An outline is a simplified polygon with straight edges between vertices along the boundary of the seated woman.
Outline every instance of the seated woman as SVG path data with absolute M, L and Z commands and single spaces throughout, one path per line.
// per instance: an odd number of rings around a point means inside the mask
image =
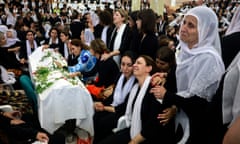
M 118 76 L 119 72 L 119 69 L 117 65 L 113 59 L 111 58 L 108 59 L 104 61 L 100 61 L 102 54 L 107 53 L 108 53 L 108 50 L 105 43 L 100 39 L 94 39 L 90 44 L 90 50 L 93 55 L 98 59 L 97 68 L 97 74 L 98 72 L 97 80 L 92 84 L 87 86 L 88 89 L 93 96 L 94 99 L 98 100 L 103 98 L 104 97 L 100 97 L 100 93 L 103 89 L 108 87 L 113 84 L 116 80 Z
M 57 28 L 53 27 L 52 27 L 49 32 L 48 35 L 49 33 L 49 38 L 46 39 L 44 43 L 44 47 L 47 48 L 51 48 L 55 50 L 55 51 L 59 51 L 60 45 L 59 32 Z
M 166 107 L 168 105 L 163 105 L 157 101 L 155 97 L 149 92 L 151 88 L 151 74 L 155 73 L 157 69 L 155 63 L 151 57 L 144 55 L 140 55 L 133 66 L 133 73 L 136 78 L 138 82 L 133 87 L 130 93 L 125 114 L 126 120 L 127 128 L 121 130 L 100 142 L 102 144 L 123 144 L 127 143 L 131 144 L 142 143 L 150 143 L 152 144 L 157 142 L 157 141 L 161 142 L 165 144 L 170 144 L 175 143 L 174 136 L 174 125 L 173 120 L 163 126 L 164 125 L 160 124 L 157 118 L 158 113 L 162 112 Z
M 96 111 L 94 117 L 94 129 L 95 127 L 94 143 L 98 142 L 103 138 L 112 133 L 112 130 L 117 124 L 118 119 L 123 115 L 126 109 L 126 107 L 128 96 L 135 82 L 135 78 L 133 75 L 133 64 L 135 63 L 136 57 L 133 52 L 129 51 L 126 51 L 123 55 L 121 59 L 120 66 L 121 75 L 116 83 L 115 89 L 114 89 L 112 94 L 106 99 L 102 102 L 95 102 L 94 106 Z
M 21 65 L 19 61 L 16 57 L 16 53 L 20 50 L 21 46 L 21 45 L 20 41 L 16 38 L 7 38 L 5 33 L 1 32 L 0 33 L 0 64 L 3 66 L 8 70 L 14 72 L 16 76 L 17 76 L 21 75 L 22 71 L 21 70 Z
M 167 46 L 163 46 L 158 49 L 156 57 L 156 64 L 158 68 L 159 72 L 166 73 L 167 75 L 166 79 L 166 83 L 164 85 L 166 88 L 167 89 L 173 92 L 175 92 L 177 91 L 176 84 L 176 78 L 175 74 L 176 68 L 176 62 L 175 55 L 174 51 L 173 51 Z M 153 77 L 158 75 L 159 74 L 155 74 Z
M 88 48 L 82 41 L 77 39 L 73 39 L 70 43 L 70 49 L 72 50 L 70 53 L 68 60 L 68 70 L 71 74 L 73 76 L 78 76 L 82 74 L 83 81 L 87 81 L 89 77 L 95 76 L 96 74 L 95 68 L 94 68 L 97 62 L 97 58 L 93 55 L 91 53 L 88 49 Z
M 17 143 L 15 142 L 28 143 L 33 142 L 37 140 L 43 143 L 56 144 L 56 143 L 61 144 L 65 144 L 65 139 L 63 135 L 57 134 L 51 135 L 45 132 L 38 127 L 31 124 L 32 122 L 24 119 L 29 119 L 26 115 L 22 115 L 20 111 L 16 111 L 6 112 L 0 110 L 0 126 L 2 130 L 4 130 L 8 136 L 10 143 Z

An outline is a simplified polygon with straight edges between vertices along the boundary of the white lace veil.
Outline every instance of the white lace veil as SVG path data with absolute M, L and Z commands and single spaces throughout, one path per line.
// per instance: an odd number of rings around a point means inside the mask
M 228 28 L 225 34 L 226 35 L 224 36 L 229 35 L 236 32 L 240 32 L 240 7 L 238 7 L 234 14 L 234 15 Z
M 217 88 L 220 81 L 221 77 L 225 70 L 224 65 L 222 61 L 221 54 L 221 49 L 220 40 L 218 32 L 218 20 L 216 15 L 213 10 L 205 6 L 200 6 L 193 8 L 188 11 L 185 16 L 190 15 L 194 16 L 198 21 L 197 25 L 198 31 L 198 43 L 194 45 L 193 49 L 189 49 L 188 45 L 182 41 L 180 36 L 180 44 L 181 48 L 178 59 L 178 63 L 176 72 L 177 82 L 178 94 L 184 97 L 190 97 L 196 95 L 200 96 L 204 96 L 208 101 L 210 101 Z M 205 60 L 207 60 L 207 64 Z

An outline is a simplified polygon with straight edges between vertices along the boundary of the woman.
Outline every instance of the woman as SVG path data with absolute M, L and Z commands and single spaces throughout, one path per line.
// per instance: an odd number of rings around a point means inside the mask
M 126 105 L 129 93 L 135 82 L 135 78 L 133 75 L 133 65 L 136 59 L 136 58 L 135 54 L 130 51 L 128 51 L 123 54 L 121 61 L 120 68 L 121 74 L 117 82 L 112 94 L 106 99 L 102 102 L 95 102 L 95 109 L 96 111 L 94 117 L 94 129 L 95 127 L 94 143 L 96 143 L 103 138 L 112 133 L 112 129 L 117 125 L 117 122 L 120 116 L 124 115 L 124 113 L 126 109 Z
M 91 93 L 94 97 L 94 99 L 102 99 L 102 98 L 99 92 L 105 88 L 106 88 L 113 84 L 116 80 L 119 73 L 119 69 L 117 65 L 112 58 L 110 58 L 104 61 L 98 61 L 97 66 L 96 64 L 98 76 L 97 77 L 97 81 L 93 81 L 95 82 L 91 85 L 88 85 L 88 87 Z M 103 54 L 108 52 L 108 50 L 104 42 L 100 39 L 95 39 L 97 40 L 93 40 L 90 45 L 90 50 L 93 55 L 99 60 L 101 59 L 101 57 Z M 93 91 L 91 90 L 95 89 L 98 92 L 96 93 L 92 93 Z
M 166 82 L 165 80 L 164 84 L 162 83 L 166 89 L 172 91 L 170 92 L 175 92 L 177 91 L 176 82 L 176 78 L 175 74 L 176 70 L 176 62 L 174 50 L 173 52 L 169 47 L 165 46 L 163 46 L 158 49 L 156 57 L 156 64 L 158 68 L 158 71 L 167 74 L 166 78 Z M 153 80 L 155 76 L 156 78 L 158 74 L 154 74 L 153 76 Z
M 53 28 L 50 29 L 49 34 L 49 38 L 46 39 L 44 43 L 44 47 L 47 48 L 51 48 L 55 50 L 56 51 L 58 51 L 60 46 L 59 33 L 58 29 L 53 27 Z
M 154 96 L 149 93 L 151 86 L 151 77 L 150 75 L 156 72 L 156 67 L 155 63 L 151 57 L 144 55 L 140 55 L 133 66 L 133 73 L 136 78 L 138 82 L 133 87 L 130 93 L 125 114 L 126 119 L 126 123 L 128 127 L 119 131 L 118 132 L 102 141 L 101 144 L 113 144 L 111 143 L 121 144 L 130 143 L 128 144 L 145 143 L 150 143 L 152 144 L 158 142 L 156 141 L 162 142 L 165 144 L 172 144 L 174 140 L 173 135 L 174 137 L 174 126 L 173 122 L 170 122 L 164 126 L 160 124 L 157 118 L 157 114 L 163 110 L 165 106 L 159 103 Z
M 143 10 L 138 13 L 136 24 L 137 24 L 137 27 L 141 35 L 140 38 L 140 43 L 136 50 L 133 51 L 137 51 L 138 55 L 147 55 L 155 59 L 156 54 L 158 47 L 158 40 L 156 35 L 155 34 L 156 22 L 156 18 L 155 13 L 150 9 L 146 9 L 148 10 Z
M 87 73 L 91 73 L 91 69 L 92 71 L 94 67 L 97 62 L 97 61 L 96 57 L 92 55 L 88 48 L 82 41 L 77 39 L 72 39 L 70 43 L 70 47 L 72 51 L 72 55 L 69 55 L 68 62 L 68 64 L 73 64 L 68 66 L 68 70 L 71 74 L 71 76 L 79 76 L 82 74 L 83 79 L 86 80 L 88 76 L 89 77 L 91 76 L 87 75 Z
M 99 25 L 100 25 L 97 30 L 96 32 L 95 30 L 95 36 L 96 38 L 99 37 L 103 40 L 106 45 L 109 43 L 111 36 L 111 34 L 114 28 L 113 25 L 113 18 L 112 13 L 107 10 L 103 10 L 105 11 L 102 11 L 98 14 L 99 18 Z M 96 34 L 99 33 L 101 34 Z M 103 28 L 100 28 L 101 27 Z M 100 36 L 97 36 L 98 35 Z
M 239 43 L 238 42 L 240 38 L 240 7 L 238 7 L 236 11 L 226 32 L 225 35 L 222 40 L 222 54 L 224 63 L 226 68 L 228 67 L 236 55 L 239 51 L 240 49 L 237 43 Z
M 239 79 L 240 75 L 240 53 L 239 51 L 237 55 L 235 58 L 228 68 L 224 80 L 222 92 L 223 98 L 222 103 L 223 113 L 223 123 L 226 127 L 230 127 L 234 122 L 240 114 L 240 108 L 239 104 L 240 100 L 240 83 Z
M 70 36 L 69 32 L 65 31 L 61 31 L 60 34 L 60 38 L 61 42 L 60 46 L 59 51 L 66 60 L 67 60 L 70 52 L 69 42 L 70 40 Z
M 112 33 L 111 38 L 108 44 L 109 45 L 107 45 L 111 52 L 109 53 L 104 53 L 102 57 L 101 56 L 101 60 L 105 60 L 111 57 L 113 57 L 114 60 L 119 66 L 120 62 L 120 55 L 124 53 L 125 51 L 129 49 L 129 40 L 131 40 L 127 37 L 129 37 L 129 28 L 126 23 L 127 23 L 128 16 L 126 11 L 122 9 L 116 9 L 113 15 L 113 22 L 115 26 L 115 28 Z
M 23 46 L 20 50 L 20 62 L 23 64 L 27 63 L 28 57 L 29 56 L 33 53 L 34 50 L 38 48 L 39 44 L 37 42 L 34 38 L 34 32 L 30 30 L 26 32 L 26 40 L 23 44 Z
M 207 143 L 208 138 L 206 134 L 208 121 L 207 117 L 208 105 L 211 100 L 217 89 L 223 73 L 224 73 L 224 65 L 220 56 L 221 51 L 218 30 L 217 17 L 215 13 L 210 9 L 206 7 L 202 6 L 198 6 L 188 11 L 183 20 L 180 30 L 180 40 L 181 50 L 179 56 L 179 61 L 177 65 L 176 73 L 177 85 L 177 94 L 171 93 L 162 86 L 160 86 L 157 88 L 153 88 L 151 91 L 156 97 L 162 99 L 164 103 L 168 103 L 175 104 L 179 110 L 177 116 L 177 120 L 181 119 L 185 121 L 189 121 L 188 126 L 190 126 L 190 136 L 186 143 Z
M 83 42 L 87 45 L 89 46 L 91 41 L 95 39 L 94 34 L 94 28 L 92 20 L 91 15 L 90 13 L 85 13 L 83 16 L 83 17 L 85 24 L 84 24 L 85 26 L 81 33 L 81 36 L 80 37 Z
M 0 33 L 0 65 L 4 66 L 4 67 L 10 71 L 14 72 L 17 77 L 21 75 L 22 73 L 21 64 L 17 58 L 16 55 L 16 53 L 18 53 L 21 47 L 21 44 L 17 38 L 12 38 L 14 39 L 7 38 L 5 33 L 1 32 Z

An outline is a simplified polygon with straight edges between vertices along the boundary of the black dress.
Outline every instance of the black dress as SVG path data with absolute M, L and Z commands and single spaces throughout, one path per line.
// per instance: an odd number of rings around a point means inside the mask
M 222 55 L 223 61 L 225 65 L 226 69 L 228 67 L 234 58 L 238 53 L 240 49 L 239 41 L 240 39 L 240 32 L 236 32 L 236 33 L 231 34 L 227 36 L 224 36 L 222 39 Z

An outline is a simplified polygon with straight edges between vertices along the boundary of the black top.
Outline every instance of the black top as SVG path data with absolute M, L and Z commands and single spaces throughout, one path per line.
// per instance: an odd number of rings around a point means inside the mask
M 240 32 L 237 32 L 230 35 L 226 36 L 223 37 L 222 42 L 222 55 L 223 61 L 225 65 L 226 69 L 227 68 L 238 53 L 240 49 L 239 43 L 240 37 Z
M 118 50 L 120 51 L 120 55 L 121 55 L 126 51 L 130 49 L 130 43 L 131 45 L 130 40 L 131 42 L 130 36 L 130 32 L 131 32 L 129 27 L 127 24 L 126 27 L 124 30 L 121 40 L 120 48 Z M 115 40 L 116 35 L 117 33 L 115 28 L 112 32 L 108 45 L 107 45 L 111 52 L 112 51 L 113 51 L 114 48 L 113 48 Z
M 154 59 L 155 59 L 157 50 L 158 48 L 158 41 L 157 36 L 153 33 L 148 33 L 150 34 L 146 34 L 146 36 L 142 39 L 137 53 L 139 54 L 137 55 L 147 55 L 153 58 Z
M 119 73 L 119 69 L 115 61 L 111 58 L 110 58 L 105 61 L 100 61 L 97 63 L 98 77 L 98 82 L 97 82 L 94 84 L 98 87 L 104 86 L 107 87 L 114 83 L 117 78 Z
M 157 118 L 158 114 L 162 113 L 162 111 L 166 108 L 171 106 L 168 104 L 162 104 L 156 100 L 155 96 L 154 95 L 149 93 L 149 90 L 152 88 L 149 86 L 148 90 L 145 96 L 144 97 L 142 104 L 141 113 L 142 126 L 141 135 L 146 139 L 148 143 L 156 143 L 157 141 L 166 144 L 175 144 L 175 128 L 174 119 L 171 120 L 165 125 L 160 124 L 160 120 L 158 119 Z

